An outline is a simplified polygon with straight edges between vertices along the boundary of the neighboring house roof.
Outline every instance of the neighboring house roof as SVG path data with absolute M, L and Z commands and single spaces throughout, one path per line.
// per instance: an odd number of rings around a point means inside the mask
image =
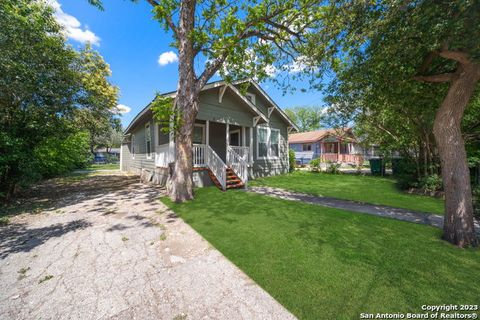
M 319 141 L 328 136 L 343 136 L 350 135 L 349 139 L 352 138 L 352 132 L 351 128 L 340 128 L 338 129 L 328 129 L 313 131 L 290 134 L 288 138 L 288 143 L 310 143 Z
M 234 86 L 230 84 L 223 80 L 212 82 L 205 85 L 202 91 L 208 90 L 214 88 L 225 86 L 229 89 L 235 94 L 256 114 L 260 117 L 266 122 L 268 122 L 268 118 L 248 99 Z M 234 84 L 238 84 L 243 83 L 247 81 L 251 83 L 279 113 L 282 117 L 293 129 L 298 130 L 296 126 L 280 108 L 266 93 L 255 81 L 251 80 L 235 81 Z M 137 114 L 127 127 L 123 134 L 128 134 L 133 127 L 145 116 L 150 112 L 150 107 L 151 103 L 150 103 L 138 114 Z M 177 91 L 173 91 L 163 94 L 162 96 L 175 98 Z

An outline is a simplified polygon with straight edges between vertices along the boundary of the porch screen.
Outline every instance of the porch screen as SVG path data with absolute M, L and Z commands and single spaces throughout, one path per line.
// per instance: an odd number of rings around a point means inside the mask
M 267 157 L 268 153 L 268 136 L 267 138 L 268 133 L 268 129 L 264 128 L 259 128 L 258 131 L 258 157 Z

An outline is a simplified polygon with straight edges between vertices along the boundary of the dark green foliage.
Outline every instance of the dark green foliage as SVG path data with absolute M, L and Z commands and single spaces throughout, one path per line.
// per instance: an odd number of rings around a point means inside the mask
M 320 167 L 321 162 L 320 159 L 321 158 L 315 158 L 317 159 L 312 159 L 309 164 L 310 164 L 310 165 L 312 169 L 312 171 L 318 171 Z
M 85 132 L 77 132 L 65 138 L 51 137 L 47 139 L 35 149 L 34 154 L 35 162 L 39 174 L 43 177 L 51 177 L 66 173 L 76 168 L 85 168 L 91 159 L 92 155 L 89 149 L 89 135 Z
M 84 133 L 86 128 L 80 120 L 80 114 L 92 113 L 97 121 L 102 121 L 105 114 L 111 118 L 112 112 L 97 112 L 100 107 L 104 110 L 116 105 L 116 88 L 105 85 L 110 70 L 98 54 L 87 48 L 80 54 L 67 45 L 61 28 L 53 16 L 53 9 L 42 1 L 16 0 L 5 0 L 0 2 L 0 188 L 0 198 L 9 197 L 21 186 L 47 176 L 53 176 L 84 165 L 88 159 L 85 148 L 85 141 L 92 136 Z
M 295 151 L 291 149 L 289 149 L 289 171 L 292 172 L 294 171 L 296 166 Z
M 473 188 L 473 198 L 474 214 L 476 218 L 480 220 L 480 186 Z

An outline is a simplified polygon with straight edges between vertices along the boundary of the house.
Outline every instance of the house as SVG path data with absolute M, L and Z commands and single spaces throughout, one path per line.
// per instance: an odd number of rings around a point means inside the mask
M 350 164 L 357 165 L 362 164 L 364 159 L 362 147 L 358 143 L 353 133 L 351 128 L 344 128 L 340 129 L 331 129 L 289 134 L 289 147 L 295 151 L 296 159 L 297 164 L 307 164 L 313 159 L 319 158 L 324 162 L 335 162 L 343 164 Z
M 96 149 L 95 149 L 93 154 L 94 156 L 94 163 L 108 163 L 106 162 L 118 163 L 118 162 L 120 158 L 120 148 L 98 148 Z
M 195 123 L 193 135 L 193 146 L 194 184 L 198 187 L 214 184 L 224 190 L 237 187 L 246 187 L 248 180 L 257 177 L 281 174 L 288 172 L 288 133 L 297 130 L 295 125 L 278 106 L 256 82 L 250 80 L 231 84 L 224 81 L 218 81 L 206 85 L 200 93 L 199 111 Z M 141 173 L 144 179 L 164 186 L 170 174 L 170 166 L 175 160 L 173 135 L 167 134 L 153 119 L 149 104 L 133 119 L 124 132 L 125 137 L 121 146 L 121 170 Z M 163 95 L 167 97 L 175 97 L 176 91 Z

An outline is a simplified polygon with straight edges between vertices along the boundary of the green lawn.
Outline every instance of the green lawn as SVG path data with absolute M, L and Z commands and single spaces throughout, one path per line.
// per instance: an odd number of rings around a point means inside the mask
M 361 312 L 421 312 L 421 304 L 477 304 L 480 291 L 480 251 L 471 249 L 461 250 L 440 240 L 441 230 L 431 227 L 279 199 L 238 191 L 221 192 L 215 188 L 204 188 L 196 191 L 196 200 L 176 205 L 166 198 L 161 199 L 207 240 L 294 314 L 301 319 L 358 319 Z
M 113 164 L 115 163 L 112 163 L 108 164 L 92 164 L 90 165 L 85 169 L 90 170 L 114 170 L 119 169 L 119 163 Z
M 297 171 L 293 173 L 257 179 L 250 182 L 252 186 L 264 186 L 277 187 L 293 191 L 317 195 L 342 199 L 353 200 L 367 203 L 390 206 L 438 214 L 444 214 L 444 208 L 443 200 L 431 197 L 408 194 L 398 189 L 393 178 L 344 174 L 337 175 L 307 172 L 303 171 Z

